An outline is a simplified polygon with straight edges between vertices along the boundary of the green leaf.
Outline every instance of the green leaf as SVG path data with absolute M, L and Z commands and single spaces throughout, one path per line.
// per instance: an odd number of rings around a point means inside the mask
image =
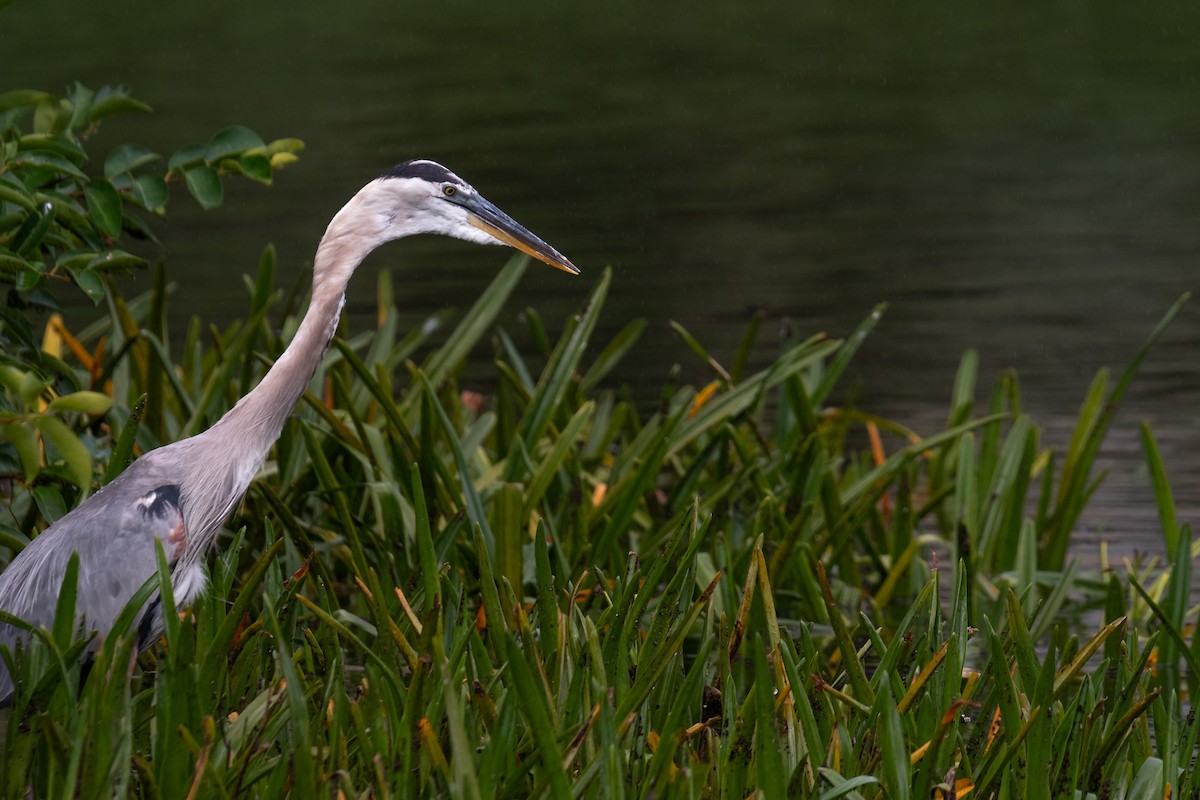
M 150 106 L 127 95 L 123 89 L 118 88 L 104 87 L 97 94 L 88 115 L 89 121 L 94 123 L 106 117 L 121 113 L 136 112 L 148 112 L 152 110 Z
M 25 186 L 13 176 L 0 173 L 0 202 L 9 202 L 31 212 L 35 208 L 36 202 L 33 196 Z
M 1107 370 L 1100 370 L 1088 394 L 1079 421 L 1068 448 L 1067 457 L 1063 465 L 1055 509 L 1048 524 L 1044 537 L 1053 546 L 1050 568 L 1057 568 L 1062 562 L 1067 542 L 1088 496 L 1087 486 L 1095 459 L 1125 395 L 1143 361 L 1190 298 L 1190 293 L 1184 293 L 1165 314 L 1128 364 L 1113 388 L 1105 398 L 1104 391 L 1107 385 Z
M 1148 423 L 1144 420 L 1141 424 L 1141 437 L 1150 473 L 1164 538 L 1166 551 L 1174 552 L 1179 528 L 1175 502 L 1164 464 L 1155 438 Z
M 168 161 L 168 170 L 173 171 L 183 169 L 198 164 L 203 161 L 205 150 L 205 145 L 193 144 L 181 148 L 172 155 Z
M 1143 762 L 1135 777 L 1129 792 L 1126 796 L 1126 800 L 1157 800 L 1171 795 L 1170 788 L 1164 793 L 1164 762 L 1160 758 L 1150 757 Z
M 160 155 L 142 146 L 133 144 L 122 144 L 110 151 L 105 161 L 104 168 L 105 176 L 110 179 L 123 174 L 129 173 L 138 168 L 161 159 Z
M 18 142 L 18 149 L 27 152 L 44 152 L 53 154 L 61 157 L 76 165 L 81 164 L 88 158 L 81 147 L 69 139 L 62 133 L 55 134 L 29 134 L 21 137 Z
M 35 351 L 39 348 L 34 338 L 29 322 L 23 314 L 10 307 L 0 305 L 0 324 L 3 328 L 4 333 L 26 350 Z M 0 375 L 4 370 L 0 366 Z
M 36 505 L 43 518 L 52 523 L 58 520 L 67 513 L 67 506 L 57 485 L 37 485 L 33 492 Z
M 17 393 L 26 408 L 32 407 L 49 385 L 47 380 L 34 371 L 19 372 L 20 382 Z
M 35 253 L 46 235 L 50 230 L 56 214 L 56 207 L 52 202 L 42 202 L 38 209 L 29 213 L 22 222 L 17 231 L 13 234 L 10 245 L 13 251 L 19 256 L 26 256 Z
M 143 393 L 133 405 L 126 421 L 114 446 L 106 467 L 103 480 L 103 485 L 109 483 L 132 462 L 132 453 L 141 418 L 147 401 L 147 394 Z
M 70 131 L 77 131 L 87 127 L 88 119 L 95 99 L 96 93 L 77 80 L 68 88 L 67 97 L 71 107 L 71 114 L 69 125 Z
M 580 389 L 586 395 L 593 391 L 604 377 L 612 370 L 637 342 L 646 327 L 646 319 L 640 318 L 629 322 L 601 351 L 580 383 Z
M 120 235 L 122 219 L 122 213 L 120 197 L 111 183 L 107 179 L 95 178 L 90 181 L 84 189 L 89 215 L 99 230 L 111 239 L 115 239 Z
M 539 642 L 543 663 L 551 667 L 551 688 L 556 689 L 558 670 L 554 668 L 560 657 L 560 628 L 559 623 L 560 609 L 557 602 L 557 593 L 554 577 L 549 559 L 549 546 L 543 532 L 539 530 L 534 535 L 535 569 L 537 588 L 537 599 L 536 606 L 540 635 Z
M 835 600 L 822 562 L 818 561 L 816 565 L 818 579 L 836 639 L 844 660 L 847 673 L 856 698 L 866 704 L 874 704 L 878 698 L 866 677 L 862 662 L 858 655 L 850 630 Z M 889 692 L 888 702 L 895 711 L 894 701 Z M 884 686 L 890 687 L 890 683 L 884 682 Z
M 879 726 L 881 745 L 881 766 L 885 784 L 888 788 L 888 797 L 906 800 L 911 796 L 911 767 L 909 751 L 905 744 L 901 722 L 892 694 L 890 682 L 884 681 L 876 708 L 879 716 Z
M 33 268 L 19 274 L 16 281 L 15 286 L 18 292 L 24 294 L 31 294 L 37 291 L 45 292 L 45 281 L 42 269 L 36 263 L 31 265 Z
M 463 451 L 456 429 L 438 399 L 434 388 L 422 374 L 418 373 L 421 378 L 425 380 L 425 390 L 424 399 L 435 414 L 442 427 L 458 470 L 467 517 L 472 524 L 480 527 L 490 550 L 494 544 L 493 536 L 482 501 L 472 479 L 466 455 Z
M 34 107 L 33 122 L 33 131 L 37 133 L 52 134 L 60 132 L 70 123 L 70 111 L 69 104 L 65 101 L 52 98 Z
M 253 131 L 241 125 L 234 125 L 220 131 L 211 138 L 204 150 L 204 159 L 207 164 L 212 165 L 227 157 L 239 155 L 245 151 L 265 146 L 263 140 Z
M 246 154 L 260 154 L 265 155 L 269 158 L 279 154 L 291 154 L 303 150 L 305 146 L 303 141 L 297 138 L 282 138 L 273 141 L 266 145 L 248 150 Z
M 754 669 L 755 680 L 753 688 L 755 709 L 755 756 L 758 784 L 764 798 L 786 798 L 787 771 L 783 762 L 774 711 L 774 701 L 777 691 L 771 680 L 767 659 L 764 655 L 768 647 L 760 635 L 755 641 L 754 651 L 759 655 L 754 660 Z
M 1167 687 L 1178 690 L 1180 673 L 1178 661 L 1186 625 L 1193 575 L 1191 528 L 1185 525 L 1176 530 L 1170 561 L 1170 576 L 1165 599 L 1162 609 L 1166 616 L 1170 635 L 1159 645 L 1159 672 L 1163 682 Z M 1189 679 L 1194 681 L 1200 679 L 1200 675 L 1191 674 Z
M 761 398 L 764 392 L 839 348 L 839 342 L 812 340 L 792 349 L 769 368 L 745 380 L 733 389 L 712 399 L 681 425 L 678 434 L 672 442 L 671 455 L 675 455 L 696 438 L 731 417 L 742 413 Z
M 484 612 L 488 621 L 489 638 L 494 639 L 507 630 L 507 621 L 499 598 L 496 577 L 492 567 L 493 559 L 489 552 L 480 526 L 473 526 L 473 541 L 475 554 L 479 564 L 479 583 Z M 427 530 L 418 530 L 418 543 L 423 570 L 425 574 L 425 605 L 428 609 L 434 604 L 440 604 L 441 598 L 433 546 Z M 420 479 L 414 469 L 414 490 L 420 499 Z
M 44 415 L 37 418 L 37 427 L 64 459 L 73 481 L 86 495 L 89 491 L 92 477 L 92 462 L 91 457 L 85 445 L 61 420 L 54 416 Z
M 830 361 L 818 386 L 813 391 L 810 399 L 813 404 L 823 403 L 863 343 L 882 317 L 887 307 L 886 302 L 876 306 L 868 316 L 845 341 L 834 358 Z
M 567 800 L 572 797 L 560 750 L 555 737 L 553 721 L 545 692 L 531 669 L 519 643 L 511 636 L 504 636 L 508 668 L 512 675 L 515 693 L 520 703 L 520 711 L 527 720 L 550 788 L 550 796 L 558 800 Z
M 18 454 L 23 472 L 23 476 L 26 483 L 30 483 L 37 474 L 40 468 L 40 453 L 37 441 L 36 433 L 32 426 L 22 423 L 14 423 L 0 426 L 0 431 L 8 441 L 12 443 Z
M 566 338 L 561 341 L 552 354 L 519 427 L 519 433 L 527 448 L 532 449 L 545 430 L 553 414 L 562 402 L 596 324 L 612 278 L 612 268 L 606 268 L 592 290 L 577 324 Z
M 432 386 L 439 387 L 448 375 L 460 365 L 472 348 L 490 327 L 519 281 L 529 262 L 528 256 L 519 255 L 511 258 L 471 309 L 464 317 L 462 322 L 448 338 L 443 346 L 429 357 L 423 368 Z
M 24 549 L 29 543 L 29 539 L 17 529 L 4 523 L 0 523 L 0 547 L 5 547 L 12 551 L 14 556 Z
M 219 206 L 223 201 L 223 188 L 219 177 L 215 169 L 205 166 L 189 168 L 185 174 L 186 183 L 189 191 L 201 206 L 207 210 Z
M 268 185 L 272 184 L 272 169 L 270 159 L 266 155 L 244 154 L 239 157 L 237 161 L 243 174 L 255 181 Z
M 134 196 L 141 205 L 148 210 L 155 211 L 162 209 L 168 200 L 168 190 L 165 180 L 158 174 L 145 174 L 135 178 L 133 184 Z
M 50 173 L 55 177 L 66 176 L 82 181 L 88 180 L 88 176 L 77 166 L 71 161 L 63 157 L 52 154 L 25 151 L 19 153 L 9 164 L 14 167 L 33 168 L 39 167 Z
M 675 607 L 676 617 L 670 620 L 664 620 L 660 629 L 664 631 L 673 621 L 677 622 L 659 647 L 652 651 L 648 649 L 639 653 L 635 680 L 627 693 L 621 699 L 617 709 L 622 716 L 631 712 L 643 703 L 662 678 L 670 663 L 680 652 L 685 639 L 702 612 L 709 607 L 712 595 L 722 574 L 718 572 L 709 584 L 692 604 L 682 619 L 678 619 L 679 606 Z M 683 563 L 693 565 L 696 546 L 695 541 L 690 547 Z M 656 611 L 655 622 L 657 626 L 661 611 Z M 691 573 L 690 568 L 676 574 Z
M 285 152 L 280 152 L 270 157 L 270 163 L 273 169 L 278 170 L 298 161 L 298 157 L 291 153 Z
M 100 415 L 106 413 L 112 406 L 112 398 L 102 393 L 91 391 L 80 391 L 57 397 L 47 405 L 50 410 L 77 412 L 93 415 Z
M 766 312 L 759 308 L 753 314 L 744 332 L 731 368 L 730 374 L 734 384 L 739 383 L 744 375 L 760 331 L 761 325 L 766 316 Z
M 853 793 L 858 796 L 857 790 L 863 787 L 881 783 L 879 779 L 872 776 L 861 775 L 847 780 L 830 768 L 821 767 L 820 773 L 833 787 L 820 795 L 820 800 L 837 800 Z
M 38 271 L 37 265 L 18 257 L 2 252 L 0 252 L 0 269 L 10 274 L 19 274 L 28 270 Z
M 9 391 L 15 393 L 19 393 L 23 384 L 26 373 L 27 372 L 14 366 L 0 364 L 0 386 Z
M 528 515 L 523 514 L 522 497 L 522 486 L 515 484 L 502 483 L 494 491 L 491 499 L 489 521 L 494 537 L 494 556 L 496 573 L 506 579 L 519 592 L 523 586 L 524 578 L 523 546 L 529 542 L 527 521 Z M 541 537 L 535 536 L 535 542 Z
M 533 511 L 551 485 L 569 451 L 574 445 L 585 425 L 591 418 L 595 409 L 595 402 L 589 401 L 581 406 L 567 424 L 549 456 L 543 459 L 529 484 L 525 499 L 525 516 L 528 517 Z
M 14 109 L 32 107 L 46 101 L 53 100 L 52 96 L 45 92 L 33 90 L 16 90 L 0 94 L 0 113 Z
M 297 787 L 316 787 L 317 783 L 313 758 L 313 748 L 310 744 L 310 727 L 308 723 L 308 704 L 305 698 L 305 683 L 288 647 L 282 647 L 277 652 L 278 664 L 285 680 L 285 693 L 292 722 L 292 735 L 294 739 L 294 752 L 291 765 Z M 264 593 L 264 625 L 276 641 L 286 641 L 281 625 L 276 614 L 271 594 Z M 315 792 L 307 796 L 316 797 Z M 306 796 L 302 791 L 298 796 Z
M 425 600 L 425 607 L 427 611 L 441 605 L 438 563 L 421 478 L 417 470 L 413 469 L 411 473 L 412 495 L 416 528 L 415 537 L 417 541 L 419 562 L 424 580 Z M 495 595 L 495 582 L 483 582 L 486 601 L 488 588 Z M 490 565 L 482 555 L 479 562 L 490 570 Z M 481 532 L 476 528 L 475 533 L 478 540 L 482 542 Z
M 121 272 L 144 266 L 146 260 L 121 250 L 109 250 L 92 258 L 87 264 L 87 269 L 102 272 Z
M 1058 671 L 1054 680 L 1053 691 L 1057 695 L 1074 679 L 1087 664 L 1089 660 L 1100 648 L 1104 643 L 1106 639 L 1125 625 L 1126 618 L 1122 617 L 1107 624 L 1083 645 L 1068 664 Z
M 52 627 L 52 635 L 59 648 L 64 650 L 70 647 L 76 625 L 76 605 L 78 589 L 79 556 L 77 551 L 71 551 L 58 595 Z
M 710 355 L 704 347 L 686 328 L 672 319 L 668 324 L 672 329 L 682 340 L 687 347 L 702 361 L 708 365 L 715 375 L 719 379 L 727 385 L 732 382 L 726 369 Z

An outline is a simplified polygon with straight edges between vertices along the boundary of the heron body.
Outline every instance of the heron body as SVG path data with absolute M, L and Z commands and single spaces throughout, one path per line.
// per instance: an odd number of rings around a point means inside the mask
M 416 160 L 402 163 L 362 188 L 332 219 L 316 251 L 311 301 L 293 340 L 257 386 L 207 431 L 144 454 L 110 483 L 36 537 L 0 575 L 0 609 L 37 626 L 50 627 L 71 553 L 78 553 L 77 624 L 83 631 L 105 635 L 129 600 L 156 572 L 155 540 L 160 541 L 171 568 L 173 597 L 178 608 L 188 606 L 205 587 L 204 556 L 223 524 L 247 490 L 320 363 L 337 326 L 349 279 L 369 252 L 391 240 L 422 233 L 442 234 L 482 244 L 508 244 L 571 274 L 579 273 L 570 261 L 488 201 L 458 176 L 433 161 Z M 139 624 L 140 647 L 148 646 L 161 634 L 161 620 L 153 603 Z M 23 630 L 0 622 L 0 645 L 12 649 L 25 640 Z M 7 668 L 0 659 L 0 705 L 10 699 L 13 687 Z

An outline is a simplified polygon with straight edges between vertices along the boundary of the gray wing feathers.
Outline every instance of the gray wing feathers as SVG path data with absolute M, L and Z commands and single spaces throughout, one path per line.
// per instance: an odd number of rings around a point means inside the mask
M 72 511 L 33 540 L 13 563 L 0 574 L 0 609 L 37 626 L 51 627 L 70 553 L 78 552 L 79 562 L 76 621 L 82 629 L 107 633 L 130 598 L 156 571 L 154 539 L 160 539 L 169 562 L 173 562 L 183 550 L 186 541 L 177 485 L 163 482 L 148 459 L 142 459 L 87 503 Z M 0 623 L 0 642 L 11 650 L 24 635 L 19 629 Z M 6 668 L 0 659 L 0 702 L 10 694 L 12 684 Z M 135 469 L 144 460 L 146 468 Z

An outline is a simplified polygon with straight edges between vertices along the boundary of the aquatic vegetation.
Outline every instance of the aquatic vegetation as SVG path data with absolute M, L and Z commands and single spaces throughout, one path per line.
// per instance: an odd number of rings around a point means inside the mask
M 163 641 L 138 658 L 129 617 L 102 642 L 78 642 L 72 629 L 74 593 L 63 592 L 58 623 L 10 662 L 21 683 L 12 708 L 0 714 L 2 795 L 574 797 L 1134 797 L 1193 796 L 1197 729 L 1189 706 L 1200 672 L 1192 596 L 1192 532 L 1180 522 L 1151 430 L 1142 431 L 1170 558 L 1088 572 L 1072 559 L 1067 543 L 1090 496 L 1103 489 L 1094 458 L 1139 364 L 1180 306 L 1173 307 L 1118 379 L 1100 373 L 1084 397 L 1075 434 L 1061 453 L 1047 448 L 1021 406 L 1016 376 L 1005 374 L 978 409 L 974 355 L 964 357 L 943 431 L 915 432 L 838 401 L 838 384 L 883 313 L 878 308 L 847 338 L 777 341 L 778 359 L 757 374 L 746 368 L 759 331 L 752 326 L 733 364 L 718 364 L 698 337 L 678 327 L 681 357 L 698 357 L 713 376 L 707 387 L 667 385 L 656 409 L 639 408 L 608 376 L 645 330 L 636 322 L 599 346 L 589 348 L 613 275 L 593 277 L 589 297 L 554 339 L 531 308 L 514 323 L 508 308 L 526 265 L 513 259 L 465 313 L 439 313 L 414 332 L 399 329 L 389 274 L 379 277 L 377 327 L 338 339 L 211 561 L 211 589 L 192 609 L 167 608 Z M 106 318 L 81 331 L 60 322 L 62 377 L 5 390 L 31 416 L 53 407 L 87 459 L 48 436 L 31 473 L 15 437 L 0 443 L 5 472 L 0 563 L 139 453 L 208 425 L 258 380 L 296 326 L 298 302 L 275 289 L 275 253 L 268 248 L 247 288 L 245 320 L 218 332 L 194 322 L 179 346 L 163 334 L 168 287 L 161 271 L 148 294 L 127 299 L 111 289 Z M 463 367 L 491 352 L 493 372 L 467 383 Z

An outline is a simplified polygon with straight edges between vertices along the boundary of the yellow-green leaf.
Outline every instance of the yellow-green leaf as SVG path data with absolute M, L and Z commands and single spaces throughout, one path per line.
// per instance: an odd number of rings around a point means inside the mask
M 51 401 L 48 408 L 53 410 L 79 412 L 94 415 L 98 415 L 106 413 L 112 405 L 112 398 L 102 393 L 91 391 L 79 391 L 66 395 L 60 396 Z
M 0 428 L 4 435 L 13 445 L 19 456 L 26 483 L 31 482 L 38 472 L 40 464 L 36 432 L 30 425 L 15 423 L 5 425 Z
M 46 415 L 37 418 L 37 426 L 44 436 L 64 459 L 72 479 L 86 494 L 90 488 L 92 473 L 92 460 L 87 448 L 77 436 L 57 417 Z

